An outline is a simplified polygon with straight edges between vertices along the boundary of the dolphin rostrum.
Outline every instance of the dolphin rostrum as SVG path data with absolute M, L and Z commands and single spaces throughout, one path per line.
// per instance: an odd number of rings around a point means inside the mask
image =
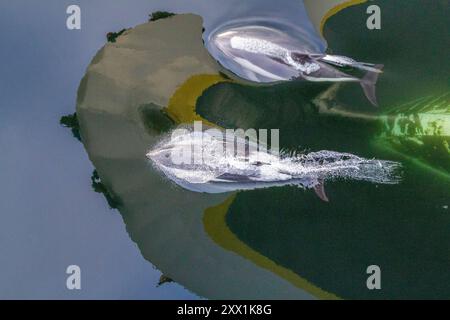
M 322 200 L 329 201 L 324 189 L 324 181 L 338 179 L 352 179 L 384 184 L 394 184 L 399 182 L 398 170 L 401 164 L 395 162 L 362 158 L 352 154 L 324 150 L 305 154 L 273 154 L 265 147 L 238 135 L 225 134 L 216 128 L 213 134 L 208 130 L 200 132 L 190 129 L 183 129 L 182 133 L 176 135 L 170 134 L 146 154 L 156 168 L 172 181 L 184 188 L 195 192 L 218 193 L 290 185 L 313 189 Z M 237 153 L 236 150 L 245 150 Z
M 358 62 L 349 57 L 313 52 L 288 35 L 281 31 L 272 29 L 268 27 L 256 25 L 230 28 L 212 33 L 209 38 L 210 46 L 214 52 L 222 57 L 219 62 L 226 60 L 224 67 L 241 77 L 249 81 L 267 83 L 300 79 L 317 82 L 327 81 L 334 82 L 359 82 L 367 98 L 373 105 L 378 106 L 375 87 L 379 75 L 382 71 L 384 65 Z M 336 69 L 340 67 L 348 67 L 368 71 L 361 79 Z

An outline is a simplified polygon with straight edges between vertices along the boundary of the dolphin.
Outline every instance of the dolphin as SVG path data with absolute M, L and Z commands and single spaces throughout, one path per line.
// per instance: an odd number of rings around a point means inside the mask
M 224 62 L 223 66 L 242 78 L 253 82 L 268 83 L 301 79 L 316 82 L 359 82 L 367 98 L 374 106 L 378 105 L 376 94 L 376 83 L 384 66 L 380 64 L 374 64 L 356 61 L 348 57 L 314 52 L 308 47 L 282 31 L 265 26 L 249 26 L 233 27 L 213 32 L 209 38 L 209 46 L 214 54 L 219 56 L 219 62 Z M 337 68 L 348 67 L 368 72 L 361 78 L 347 74 Z
M 213 134 L 208 130 L 199 132 L 191 129 L 183 129 L 184 133 L 175 135 L 169 134 L 146 154 L 156 169 L 160 171 L 168 178 L 180 186 L 190 191 L 206 193 L 221 193 L 291 185 L 295 185 L 305 189 L 313 189 L 320 199 L 328 201 L 324 186 L 325 181 L 337 179 L 351 179 L 383 184 L 394 184 L 399 182 L 400 178 L 397 174 L 400 164 L 396 162 L 362 158 L 352 154 L 325 150 L 303 154 L 274 153 L 266 147 L 239 135 L 231 135 L 215 128 Z M 235 152 L 242 149 L 244 152 Z

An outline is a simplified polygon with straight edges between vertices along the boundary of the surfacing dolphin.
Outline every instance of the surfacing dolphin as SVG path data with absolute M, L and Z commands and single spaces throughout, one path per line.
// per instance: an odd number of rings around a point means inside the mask
M 318 82 L 328 81 L 333 82 L 359 82 L 367 98 L 373 105 L 378 106 L 375 87 L 379 75 L 382 71 L 384 65 L 358 62 L 349 57 L 313 52 L 310 46 L 304 45 L 294 37 L 283 31 L 261 25 L 251 25 L 226 28 L 221 29 L 211 34 L 208 40 L 208 46 L 213 55 L 220 55 L 219 61 L 228 69 L 242 78 L 253 82 L 266 83 L 299 79 Z M 337 69 L 337 67 L 348 67 L 368 71 L 362 78 L 355 77 Z
M 209 130 L 200 132 L 185 128 L 182 134 L 168 135 L 146 155 L 152 162 L 155 167 L 171 180 L 182 187 L 191 191 L 207 193 L 221 193 L 242 190 L 248 190 L 278 186 L 294 185 L 307 189 L 314 189 L 317 195 L 324 201 L 329 201 L 324 189 L 324 181 L 336 179 L 349 179 L 360 180 L 382 184 L 394 184 L 399 182 L 398 170 L 401 165 L 396 162 L 361 158 L 352 154 L 329 151 L 323 151 L 293 155 L 283 154 L 279 155 L 270 153 L 266 147 L 257 144 L 241 136 L 225 134 L 217 129 L 212 134 Z

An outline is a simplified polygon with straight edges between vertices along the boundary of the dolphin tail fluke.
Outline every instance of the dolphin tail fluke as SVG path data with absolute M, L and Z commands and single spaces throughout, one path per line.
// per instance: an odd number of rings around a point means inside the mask
M 324 182 L 323 181 L 319 181 L 319 183 L 314 186 L 314 190 L 316 194 L 319 198 L 325 202 L 329 202 L 329 200 L 325 192 L 324 186 Z
M 364 77 L 362 78 L 360 82 L 364 92 L 369 101 L 375 106 L 378 106 L 378 104 L 376 96 L 376 84 L 380 73 L 371 71 L 368 71 Z M 383 69 L 384 65 L 376 65 L 375 68 L 379 70 Z

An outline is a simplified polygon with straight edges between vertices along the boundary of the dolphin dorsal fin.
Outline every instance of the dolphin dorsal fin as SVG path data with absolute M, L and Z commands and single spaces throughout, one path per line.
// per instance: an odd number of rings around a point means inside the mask
M 317 184 L 314 186 L 314 190 L 317 196 L 322 200 L 326 202 L 329 202 L 329 200 L 325 192 L 324 184 L 323 180 L 319 180 Z

